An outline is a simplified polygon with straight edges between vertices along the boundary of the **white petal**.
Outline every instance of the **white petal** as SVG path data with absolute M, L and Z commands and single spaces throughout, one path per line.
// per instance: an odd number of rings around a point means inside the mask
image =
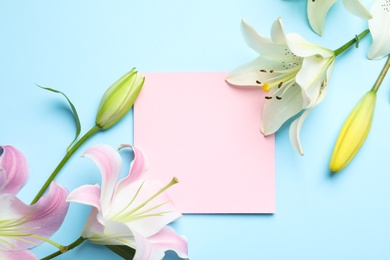
M 387 10 L 390 9 L 390 5 L 384 0 L 376 0 L 370 9 L 374 17 L 368 21 L 369 28 L 373 39 L 372 44 L 369 49 L 368 54 L 368 59 L 380 59 L 389 54 L 390 52 L 390 11 Z
M 100 234 L 96 234 L 93 236 L 87 239 L 96 244 L 111 245 L 126 245 L 132 248 L 136 248 L 133 232 L 123 223 L 115 221 L 106 220 L 105 224 L 104 235 L 104 236 L 98 235 Z
M 274 43 L 281 43 L 285 44 L 286 43 L 286 39 L 282 23 L 282 19 L 281 18 L 277 18 L 279 19 L 275 20 L 272 26 L 271 31 L 271 38 Z
M 288 119 L 292 117 L 298 113 L 302 110 L 302 105 L 303 101 L 302 97 L 301 88 L 297 85 L 293 86 L 290 86 L 283 95 L 283 97 L 281 100 L 277 100 L 274 98 L 266 101 L 263 106 L 262 115 L 260 126 L 261 132 L 265 135 L 269 135 L 275 133 Z
M 359 0 L 343 0 L 343 3 L 345 7 L 350 13 L 363 19 L 368 20 L 372 18 L 372 16 L 371 14 Z
M 311 109 L 308 109 L 303 112 L 301 116 L 296 119 L 291 123 L 290 128 L 289 135 L 291 144 L 295 150 L 301 154 L 303 157 L 304 153 L 300 142 L 300 133 L 301 127 L 304 121 L 308 115 L 310 113 Z
M 298 73 L 296 77 L 296 82 L 300 85 L 302 89 L 302 93 L 304 100 L 309 103 L 305 103 L 305 108 L 309 108 L 316 104 L 320 94 L 321 89 L 323 88 L 325 83 L 329 68 L 333 68 L 334 58 L 328 59 L 324 59 L 315 56 L 311 56 L 304 59 L 303 64 L 301 69 Z M 331 69 L 329 73 L 330 75 Z
M 147 237 L 155 234 L 169 223 L 176 220 L 181 217 L 181 213 L 179 213 L 171 201 L 167 193 L 163 192 L 149 201 L 163 186 L 160 182 L 149 180 L 139 180 L 126 187 L 126 189 L 117 190 L 112 200 L 109 218 L 112 220 L 123 222 L 133 231 L 135 231 L 142 235 Z M 142 205 L 147 201 L 146 205 Z
M 313 30 L 320 35 L 324 34 L 323 33 L 324 25 L 326 16 L 330 7 L 338 0 L 308 0 L 307 5 L 307 13 L 309 22 Z
M 333 51 L 311 43 L 298 34 L 294 33 L 291 33 L 286 36 L 288 46 L 293 53 L 298 56 L 303 57 L 307 57 L 311 56 L 318 55 L 322 56 L 324 58 L 328 58 L 334 56 L 334 52 Z
M 274 43 L 271 39 L 264 37 L 258 33 L 253 27 L 246 23 L 243 19 L 241 25 L 241 30 L 245 41 L 248 46 L 260 54 L 271 58 L 281 60 L 284 55 L 280 55 L 284 53 L 283 51 L 286 46 L 286 41 Z M 279 34 L 284 33 L 280 23 L 278 20 L 274 23 L 272 32 L 273 36 L 276 39 L 280 40 L 282 36 Z M 274 25 L 277 21 L 280 25 L 280 28 L 278 28 L 278 25 Z
M 274 61 L 261 56 L 256 59 L 235 69 L 227 75 L 226 80 L 229 83 L 233 85 L 240 86 L 254 87 L 258 88 L 261 86 L 255 81 L 259 81 L 263 83 L 266 82 L 268 78 L 272 77 L 273 74 L 260 72 L 260 70 L 276 70 L 280 68 L 280 62 Z

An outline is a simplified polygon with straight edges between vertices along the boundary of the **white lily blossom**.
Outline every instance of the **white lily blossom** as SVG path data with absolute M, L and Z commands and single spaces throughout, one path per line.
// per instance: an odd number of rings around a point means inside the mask
M 324 26 L 327 14 L 329 10 L 338 0 L 308 0 L 307 5 L 307 14 L 309 23 L 312 28 L 317 34 L 321 35 L 323 34 Z M 363 19 L 368 20 L 372 18 L 371 14 L 359 0 L 342 0 L 344 6 L 350 13 Z
M 247 45 L 253 49 L 259 54 L 258 58 L 234 70 L 227 76 L 226 81 L 233 85 L 239 86 L 260 87 L 269 93 L 266 97 L 262 112 L 260 127 L 261 132 L 265 135 L 269 135 L 274 133 L 289 119 L 303 111 L 303 114 L 292 123 L 290 129 L 290 137 L 293 147 L 303 155 L 303 151 L 300 142 L 299 133 L 303 122 L 312 108 L 322 101 L 326 93 L 328 80 L 330 76 L 335 60 L 335 55 L 333 51 L 313 44 L 307 41 L 299 35 L 294 33 L 286 35 L 283 30 L 282 21 L 279 17 L 272 25 L 271 34 L 271 38 L 264 37 L 257 33 L 255 29 L 242 20 L 242 32 Z
M 380 59 L 389 54 L 390 52 L 390 0 L 376 0 L 371 7 L 370 10 L 374 17 L 368 21 L 370 32 L 372 36 L 372 44 L 369 49 L 368 54 L 368 59 Z

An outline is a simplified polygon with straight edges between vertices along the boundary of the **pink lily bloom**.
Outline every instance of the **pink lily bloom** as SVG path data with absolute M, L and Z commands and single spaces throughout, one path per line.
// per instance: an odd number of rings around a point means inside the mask
M 93 207 L 82 233 L 83 237 L 96 244 L 109 245 L 125 245 L 136 249 L 135 260 L 146 260 L 163 259 L 166 250 L 173 250 L 182 258 L 187 258 L 187 241 L 166 225 L 182 216 L 173 205 L 165 190 L 178 181 L 175 177 L 170 184 L 163 187 L 159 182 L 144 178 L 145 169 L 143 155 L 137 148 L 133 147 L 135 158 L 131 164 L 129 173 L 123 180 L 118 181 L 122 166 L 122 160 L 118 152 L 109 146 L 105 145 L 98 145 L 88 149 L 83 156 L 91 159 L 99 168 L 102 175 L 101 187 L 97 185 L 85 185 L 76 189 L 69 194 L 67 201 L 85 204 Z M 132 147 L 127 144 L 121 147 Z
M 44 242 L 49 237 L 56 232 L 61 225 L 67 212 L 69 204 L 65 200 L 68 194 L 65 188 L 59 186 L 53 181 L 48 192 L 34 205 L 27 205 L 15 196 L 25 183 L 28 177 L 28 169 L 27 162 L 23 154 L 18 150 L 11 146 L 0 146 L 0 249 L 0 259 L 5 260 L 19 260 L 38 259 L 34 254 L 27 250 Z

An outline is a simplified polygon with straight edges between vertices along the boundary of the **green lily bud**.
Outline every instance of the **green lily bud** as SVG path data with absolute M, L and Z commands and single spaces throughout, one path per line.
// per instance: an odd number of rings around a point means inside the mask
M 96 124 L 100 129 L 105 130 L 109 128 L 115 124 L 124 117 L 133 105 L 144 83 L 144 77 L 141 77 L 135 69 L 134 67 L 132 70 L 128 72 L 124 75 L 118 80 L 106 91 L 101 100 L 98 110 L 96 118 Z
M 369 132 L 373 119 L 376 101 L 376 90 L 371 90 L 365 94 L 350 114 L 343 126 L 341 130 L 334 148 L 330 163 L 330 170 L 333 172 L 338 172 L 348 165 L 363 144 Z

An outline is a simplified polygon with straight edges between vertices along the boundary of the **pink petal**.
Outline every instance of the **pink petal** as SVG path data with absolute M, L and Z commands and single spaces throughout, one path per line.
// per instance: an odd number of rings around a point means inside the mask
M 134 235 L 136 242 L 136 253 L 133 260 L 159 259 L 162 259 L 164 256 L 166 251 L 171 250 L 176 252 L 180 258 L 188 258 L 188 248 L 186 239 L 180 236 L 175 232 L 173 228 L 166 226 L 158 233 L 151 237 L 146 238 L 135 232 L 134 231 Z
M 104 233 L 105 226 L 104 225 L 104 221 L 101 214 L 97 209 L 98 208 L 92 208 L 91 212 L 83 229 L 82 233 L 82 237 L 86 238 L 90 238 L 96 234 L 103 235 Z
M 96 208 L 100 211 L 101 207 L 100 202 L 100 189 L 99 185 L 95 184 L 96 185 L 84 185 L 72 191 L 68 196 L 66 200 L 68 202 L 74 202 L 92 206 Z
M 23 154 L 19 150 L 14 147 L 10 146 L 0 146 L 0 194 L 8 193 L 13 194 L 17 194 L 26 182 L 28 178 L 28 166 L 27 161 Z
M 129 174 L 123 179 L 118 183 L 118 188 L 123 188 L 140 179 L 145 176 L 146 169 L 145 164 L 145 160 L 142 152 L 137 148 L 130 145 L 121 145 L 120 149 L 124 147 L 128 147 L 133 149 L 134 153 L 134 159 L 131 164 L 130 167 Z
M 15 196 L 10 194 L 5 194 L 0 197 L 1 213 L 2 219 L 13 219 L 19 224 L 15 226 L 16 232 L 25 233 L 26 237 L 18 237 L 7 240 L 13 245 L 9 249 L 24 249 L 33 247 L 43 242 L 42 241 L 28 236 L 32 233 L 39 236 L 50 237 L 55 232 L 56 232 L 61 225 L 67 212 L 69 204 L 65 200 L 68 193 L 65 189 L 52 182 L 49 191 L 35 204 L 30 206 L 25 204 Z M 0 245 L 3 249 L 7 247 L 3 245 Z
M 85 185 L 78 188 L 74 190 L 68 195 L 67 200 L 69 202 L 74 202 L 92 206 L 93 208 L 89 216 L 86 224 L 84 228 L 82 236 L 86 238 L 90 237 L 95 233 L 103 234 L 104 228 L 104 221 L 102 217 L 101 207 L 100 200 L 100 188 L 98 184 L 94 185 Z
M 11 251 L 1 251 L 0 249 L 0 259 L 5 260 L 37 260 L 38 258 L 31 252 L 27 250 Z
M 103 209 L 109 206 L 117 182 L 119 177 L 122 165 L 122 160 L 119 154 L 114 149 L 107 145 L 102 144 L 91 147 L 85 151 L 84 156 L 91 159 L 99 168 L 102 175 L 101 192 L 101 203 Z

